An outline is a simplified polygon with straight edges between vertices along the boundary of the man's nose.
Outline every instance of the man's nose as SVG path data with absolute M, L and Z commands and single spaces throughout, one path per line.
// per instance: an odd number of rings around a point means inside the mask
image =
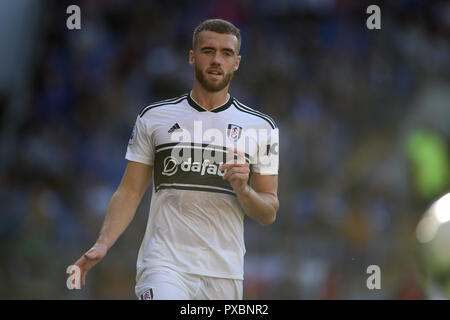
M 216 52 L 214 56 L 212 58 L 211 64 L 216 65 L 221 65 L 222 61 L 222 56 L 221 58 L 220 52 Z

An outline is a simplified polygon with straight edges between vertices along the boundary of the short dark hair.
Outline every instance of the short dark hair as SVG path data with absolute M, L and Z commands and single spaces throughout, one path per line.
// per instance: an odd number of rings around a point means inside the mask
M 203 31 L 211 31 L 216 32 L 222 34 L 230 34 L 235 35 L 238 41 L 237 52 L 239 54 L 241 43 L 241 39 L 240 30 L 231 23 L 225 20 L 221 19 L 208 19 L 203 22 L 195 28 L 193 35 L 193 48 L 194 50 L 197 42 L 199 33 Z

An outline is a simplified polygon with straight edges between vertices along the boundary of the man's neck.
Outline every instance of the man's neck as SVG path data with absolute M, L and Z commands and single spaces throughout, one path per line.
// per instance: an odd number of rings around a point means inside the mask
M 199 85 L 194 84 L 191 94 L 192 99 L 196 101 L 199 105 L 209 111 L 221 105 L 225 104 L 228 98 L 228 86 L 222 90 L 217 92 L 209 92 L 204 89 Z

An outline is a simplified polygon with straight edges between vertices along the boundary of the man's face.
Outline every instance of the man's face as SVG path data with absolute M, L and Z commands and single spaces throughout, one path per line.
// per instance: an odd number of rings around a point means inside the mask
M 241 57 L 237 53 L 238 40 L 233 34 L 222 34 L 210 31 L 203 31 L 199 33 L 195 49 L 190 51 L 190 65 L 195 68 L 195 76 L 204 89 L 211 92 L 218 92 L 225 88 L 230 82 L 234 73 L 238 68 Z

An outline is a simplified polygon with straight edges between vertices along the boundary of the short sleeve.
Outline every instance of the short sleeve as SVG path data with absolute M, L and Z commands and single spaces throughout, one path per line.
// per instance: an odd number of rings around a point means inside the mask
M 266 175 L 278 175 L 279 159 L 279 132 L 278 127 L 274 129 L 266 130 L 262 130 L 258 131 L 258 150 L 256 155 L 255 160 L 252 166 L 252 171 L 259 174 Z
M 151 136 L 151 132 L 147 128 L 145 121 L 142 117 L 138 116 L 136 121 L 129 141 L 125 158 L 130 161 L 140 162 L 149 165 L 153 165 L 154 161 L 154 146 L 152 142 Z

